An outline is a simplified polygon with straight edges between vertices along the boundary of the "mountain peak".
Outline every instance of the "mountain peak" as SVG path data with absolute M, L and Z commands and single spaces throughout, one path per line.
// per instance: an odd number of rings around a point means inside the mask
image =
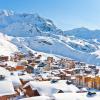
M 9 16 L 14 14 L 15 13 L 11 10 L 0 10 L 0 17 L 1 15 L 4 16 Z
M 76 28 L 71 30 L 83 31 L 92 31 L 85 27 L 79 27 L 81 28 Z
M 62 31 L 58 29 L 51 20 L 41 17 L 39 14 L 35 13 L 31 14 L 33 13 L 13 13 L 13 11 L 6 10 L 2 10 L 1 12 L 0 10 L 0 31 L 8 35 L 15 36 L 28 36 L 41 35 L 41 31 L 43 33 L 42 35 L 48 34 L 50 35 L 54 33 L 56 34 L 60 34 L 61 32 Z

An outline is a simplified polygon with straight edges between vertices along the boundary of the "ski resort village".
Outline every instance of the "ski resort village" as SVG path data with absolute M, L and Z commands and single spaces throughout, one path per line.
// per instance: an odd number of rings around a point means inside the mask
M 61 57 L 57 57 L 43 53 L 36 52 L 34 53 L 29 52 L 28 56 L 24 54 L 19 52 L 15 52 L 12 56 L 5 56 L 1 55 L 0 58 L 0 100 L 19 100 L 17 99 L 26 100 L 68 100 L 91 100 L 99 100 L 100 92 L 99 94 L 100 86 L 100 69 L 98 66 L 86 64 L 87 63 L 80 62 L 73 60 Z M 73 97 L 70 96 L 72 95 Z
M 3 10 L 1 11 L 0 12 L 0 100 L 100 100 L 100 30 L 90 30 L 86 28 L 83 27 L 74 29 L 67 31 L 63 31 L 55 26 L 53 22 L 49 19 L 43 18 L 39 16 L 41 15 L 30 13 L 16 13 L 12 11 L 7 10 Z
M 82 62 L 80 62 L 65 58 L 52 56 L 53 55 L 48 55 L 41 53 L 37 53 L 37 52 L 33 54 L 30 51 L 28 56 L 22 53 L 18 52 L 17 52 L 10 56 L 0 56 L 0 100 L 19 100 L 17 99 L 24 100 L 70 100 L 99 100 L 100 92 L 99 94 L 100 86 L 100 68 L 96 66 L 87 64 Z

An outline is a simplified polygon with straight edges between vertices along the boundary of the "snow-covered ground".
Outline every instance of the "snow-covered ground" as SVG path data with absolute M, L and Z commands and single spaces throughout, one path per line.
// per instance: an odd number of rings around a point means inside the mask
M 59 55 L 73 59 L 84 62 L 91 64 L 100 65 L 100 58 L 97 56 L 100 56 L 96 54 L 98 53 L 94 53 L 95 50 L 95 52 L 99 49 L 93 44 L 91 44 L 84 41 L 85 40 L 74 39 L 70 40 L 72 39 L 69 37 L 64 37 L 64 35 L 61 39 L 61 36 L 56 37 L 58 38 L 47 36 L 35 36 L 33 37 L 15 37 L 12 39 L 12 43 L 13 43 L 19 47 L 19 48 L 22 52 L 26 50 L 28 48 L 30 48 L 32 50 L 43 52 L 50 54 Z M 82 42 L 79 42 L 80 41 Z
M 10 54 L 18 51 L 18 48 L 15 46 L 17 45 L 15 45 L 9 41 L 6 37 L 7 36 L 4 36 L 1 32 L 0 34 L 0 55 L 10 55 Z
M 39 96 L 27 98 L 19 99 L 22 100 L 41 100 L 39 99 L 44 100 L 52 100 L 51 98 L 55 98 L 53 100 L 98 100 L 100 99 L 100 93 L 98 92 L 95 96 L 91 97 L 89 97 L 88 98 L 87 93 L 63 93 L 55 94 L 51 97 L 47 96 Z

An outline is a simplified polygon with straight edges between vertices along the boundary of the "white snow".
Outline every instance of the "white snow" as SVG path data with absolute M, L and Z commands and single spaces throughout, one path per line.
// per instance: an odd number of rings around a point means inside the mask
M 37 96 L 35 97 L 25 98 L 19 100 L 50 100 L 50 97 L 46 96 Z
M 11 55 L 11 53 L 18 51 L 17 47 L 8 40 L 7 39 L 3 34 L 4 33 L 0 33 L 0 55 Z
M 17 88 L 21 86 L 22 85 L 18 76 L 16 75 L 10 75 L 9 78 L 10 81 L 12 82 L 13 86 Z
M 68 85 L 66 84 L 66 80 L 60 80 L 56 83 L 52 83 L 49 81 L 40 81 L 42 82 L 36 81 L 31 81 L 27 83 L 24 87 L 28 86 L 29 84 L 33 90 L 36 89 L 37 89 L 40 94 L 43 95 L 47 95 L 45 96 L 49 95 L 49 96 L 53 94 L 59 92 L 57 91 L 61 90 L 65 92 L 75 92 L 79 90 L 76 86 L 72 85 Z
M 30 75 L 28 74 L 24 75 L 19 76 L 19 78 L 25 81 L 32 81 L 33 79 L 34 78 Z
M 17 62 L 11 61 L 5 61 L 4 63 L 8 65 L 6 66 L 15 67 L 17 66 Z
M 14 89 L 12 82 L 11 82 L 7 80 L 0 80 L 0 96 L 9 95 L 15 94 Z
M 19 100 L 52 100 L 51 98 L 53 98 L 53 100 L 95 100 L 99 100 L 100 98 L 100 94 L 98 91 L 97 94 L 95 96 L 89 97 L 88 98 L 87 93 L 58 93 L 51 96 L 52 97 L 46 96 L 40 96 L 25 98 Z
M 84 41 L 82 45 L 78 48 L 81 48 L 89 50 L 87 53 L 86 51 L 84 52 L 80 50 L 82 49 L 78 50 L 77 51 L 77 47 L 74 47 L 69 45 L 67 40 L 64 41 L 63 39 L 63 41 L 58 38 L 51 37 L 47 36 L 35 36 L 33 37 L 26 37 L 22 38 L 22 37 L 13 38 L 13 41 L 12 41 L 15 45 L 19 46 L 20 45 L 22 46 L 21 50 L 23 51 L 25 51 L 25 47 L 27 51 L 27 47 L 31 49 L 31 50 L 40 51 L 38 52 L 43 52 L 54 55 L 60 55 L 62 56 L 71 58 L 79 61 L 84 62 L 91 64 L 100 65 L 100 58 L 99 58 L 94 54 L 88 52 L 92 51 L 93 50 L 91 49 L 96 50 L 96 49 L 97 48 L 93 49 L 95 47 L 91 45 Z M 75 40 L 71 40 L 70 38 L 71 43 L 76 42 L 76 43 L 79 41 Z M 85 47 L 86 45 L 90 46 L 88 47 L 89 48 Z M 60 36 L 61 35 L 57 36 L 60 37 Z M 85 46 L 83 44 L 85 43 Z M 78 44 L 77 44 L 78 46 L 80 45 Z M 23 49 L 24 47 L 24 50 Z
M 88 98 L 87 93 L 63 93 L 55 94 L 53 95 L 55 99 L 56 100 L 99 100 L 100 98 L 100 93 L 98 92 L 95 96 L 89 97 Z
M 2 67 L 0 67 L 0 75 L 3 75 L 8 77 L 9 75 L 10 77 L 10 72 L 4 68 Z

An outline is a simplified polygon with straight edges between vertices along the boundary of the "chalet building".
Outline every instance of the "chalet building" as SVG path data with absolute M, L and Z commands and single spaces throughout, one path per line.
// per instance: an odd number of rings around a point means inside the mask
M 34 67 L 30 65 L 28 65 L 26 69 L 26 72 L 29 73 L 33 73 L 34 71 Z
M 75 62 L 76 65 L 85 66 L 86 66 L 86 63 L 82 62 Z
M 95 79 L 95 88 L 100 90 L 100 76 L 96 76 Z
M 39 91 L 38 93 L 37 89 L 35 89 L 33 90 L 29 84 L 28 86 L 27 86 L 23 89 L 25 89 L 25 95 L 29 97 L 40 96 Z
M 30 82 L 22 79 L 20 79 L 20 80 L 20 81 L 23 86 L 27 83 Z
M 50 71 L 51 69 L 50 65 L 46 65 L 43 69 L 45 71 Z
M 66 74 L 59 74 L 61 75 L 57 75 L 59 76 L 61 80 L 67 80 L 68 78 L 68 80 L 72 78 L 69 76 L 64 75 Z
M 73 60 L 61 59 L 59 62 L 59 64 L 61 67 L 68 68 L 68 69 L 75 68 L 75 64 Z
M 20 75 L 19 78 L 23 86 L 30 81 L 33 81 L 33 77 L 28 74 L 23 74 L 25 75 Z
M 84 73 L 87 74 L 87 75 L 92 73 L 91 69 L 89 68 L 85 69 L 84 68 Z
M 100 77 L 98 76 L 93 76 L 95 77 L 91 76 L 90 76 L 87 82 L 88 87 L 91 88 L 99 89 L 100 91 Z
M 74 74 L 74 70 L 72 69 L 66 70 L 66 73 L 69 74 L 73 75 Z
M 82 76 L 78 75 L 76 77 L 76 84 L 78 87 L 83 86 L 83 83 Z
M 9 96 L 0 96 L 0 100 L 8 100 L 9 98 Z
M 43 55 L 39 55 L 34 59 L 40 59 L 42 56 Z
M 48 64 L 49 63 L 53 63 L 54 60 L 53 57 L 47 57 Z
M 72 60 L 66 60 L 66 63 L 69 65 L 67 65 L 69 69 L 75 68 L 75 62 Z
M 40 64 L 39 62 L 38 69 L 41 73 L 42 72 L 45 70 L 47 69 L 45 68 L 49 66 L 44 62 L 41 62 Z
M 5 68 L 11 72 L 16 71 L 16 68 L 12 67 L 7 67 Z
M 95 69 L 96 69 L 96 66 L 94 65 L 89 65 L 88 68 Z
M 11 100 L 13 97 L 15 93 L 14 88 L 12 82 L 11 82 L 7 80 L 4 79 L 0 80 L 0 100 Z
M 0 56 L 0 61 L 8 61 L 9 57 L 7 56 L 2 56 L 4 55 Z
M 26 60 L 28 61 L 28 64 L 32 63 L 34 61 L 31 59 Z
M 84 87 L 84 86 L 88 88 L 92 88 L 99 89 L 100 91 L 100 77 L 98 76 L 88 75 L 90 76 L 86 75 L 82 75 L 84 76 L 79 75 L 77 76 L 76 77 L 76 82 L 77 86 L 81 86 Z
M 38 64 L 41 62 L 40 59 L 36 59 L 32 62 Z
M 46 62 L 48 61 L 44 62 L 44 64 L 41 64 L 44 66 L 42 67 L 44 71 L 49 71 L 53 69 L 53 65 L 52 65 L 51 61 Z
M 26 90 L 25 95 L 29 97 L 39 96 L 42 95 L 38 93 L 40 92 L 36 89 L 32 89 L 30 85 L 26 86 L 24 89 Z M 57 93 L 65 93 L 61 90 L 58 90 Z
M 7 63 L 5 63 L 1 61 L 0 64 L 1 67 L 7 67 Z
M 59 76 L 61 80 L 63 80 L 67 79 L 66 75 L 64 74 L 60 74 Z
M 23 66 L 19 65 L 21 66 L 16 66 L 15 70 L 16 68 L 16 71 L 21 70 L 25 70 L 25 66 Z

